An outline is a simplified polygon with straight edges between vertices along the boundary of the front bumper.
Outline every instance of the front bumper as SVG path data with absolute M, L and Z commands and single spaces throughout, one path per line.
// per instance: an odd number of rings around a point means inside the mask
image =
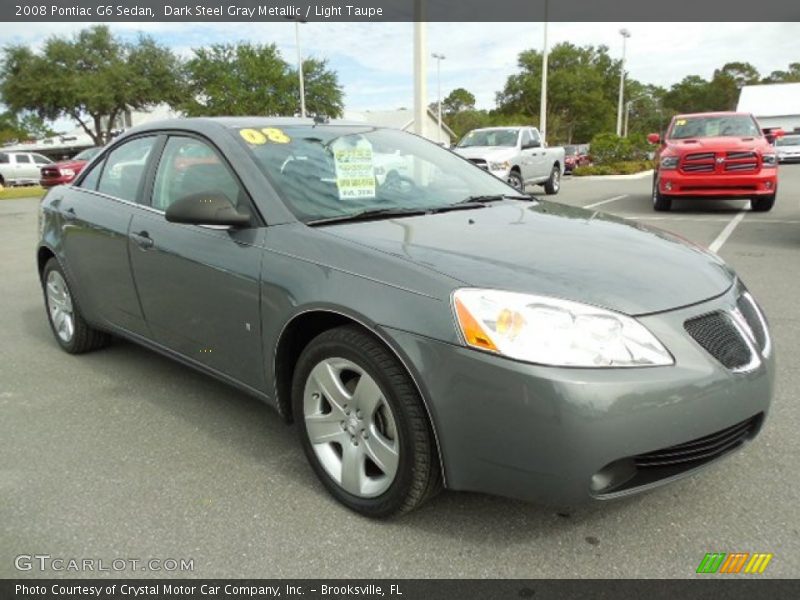
M 721 365 L 685 332 L 683 322 L 713 310 L 728 310 L 735 305 L 736 295 L 733 289 L 720 298 L 680 310 L 639 318 L 665 344 L 677 361 L 670 367 L 602 369 L 570 369 L 530 365 L 394 329 L 387 332 L 413 365 L 414 374 L 427 399 L 435 425 L 448 488 L 482 492 L 558 506 L 567 506 L 640 492 L 690 474 L 705 466 L 708 462 L 666 472 L 657 477 L 633 479 L 631 485 L 597 491 L 592 479 L 612 463 L 697 440 L 752 419 L 752 427 L 737 448 L 756 435 L 769 408 L 774 378 L 774 356 L 760 356 L 759 366 L 746 373 L 733 373 Z
M 40 186 L 46 188 L 55 187 L 55 186 L 67 184 L 74 180 L 76 176 L 61 176 L 55 177 L 41 178 L 39 182 Z
M 735 197 L 750 197 L 762 195 L 771 195 L 776 192 L 778 180 L 776 167 L 769 169 L 761 169 L 758 173 L 737 175 L 729 173 L 724 174 L 688 175 L 676 170 L 662 170 L 658 172 L 659 190 L 661 194 L 669 196 L 730 198 Z

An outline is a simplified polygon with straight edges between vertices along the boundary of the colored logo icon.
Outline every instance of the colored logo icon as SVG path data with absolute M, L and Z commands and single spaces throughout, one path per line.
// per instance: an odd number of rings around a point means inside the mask
M 770 553 L 707 553 L 697 568 L 696 572 L 700 574 L 737 574 L 741 573 L 750 574 L 760 574 L 764 572 L 774 555 Z

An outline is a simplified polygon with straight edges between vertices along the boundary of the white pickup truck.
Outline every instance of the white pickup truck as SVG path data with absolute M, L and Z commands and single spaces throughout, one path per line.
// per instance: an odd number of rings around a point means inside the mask
M 546 194 L 558 194 L 565 164 L 565 152 L 563 147 L 545 147 L 536 128 L 519 126 L 521 127 L 496 127 L 475 129 L 467 133 L 455 148 L 455 152 L 498 177 L 507 181 L 522 192 L 527 184 L 539 184 L 544 186 Z

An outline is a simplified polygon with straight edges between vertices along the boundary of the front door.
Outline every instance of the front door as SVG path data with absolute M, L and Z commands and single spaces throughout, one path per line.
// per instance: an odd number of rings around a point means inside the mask
M 264 371 L 262 358 L 260 308 L 260 274 L 264 228 L 227 229 L 172 223 L 165 220 L 164 212 L 172 202 L 189 195 L 206 192 L 222 193 L 241 211 L 251 210 L 250 199 L 224 159 L 206 141 L 193 137 L 171 136 L 164 147 L 154 179 L 151 200 L 151 210 L 134 216 L 130 231 L 130 253 L 134 276 L 145 317 L 153 337 L 158 343 L 190 359 L 257 389 L 264 389 Z

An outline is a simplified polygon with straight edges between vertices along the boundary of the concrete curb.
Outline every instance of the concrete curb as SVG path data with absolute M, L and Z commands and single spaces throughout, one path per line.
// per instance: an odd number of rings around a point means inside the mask
M 572 176 L 570 177 L 576 180 L 629 180 L 642 179 L 652 175 L 653 173 L 653 169 L 649 170 L 627 175 L 597 175 L 577 176 L 579 177 Z

